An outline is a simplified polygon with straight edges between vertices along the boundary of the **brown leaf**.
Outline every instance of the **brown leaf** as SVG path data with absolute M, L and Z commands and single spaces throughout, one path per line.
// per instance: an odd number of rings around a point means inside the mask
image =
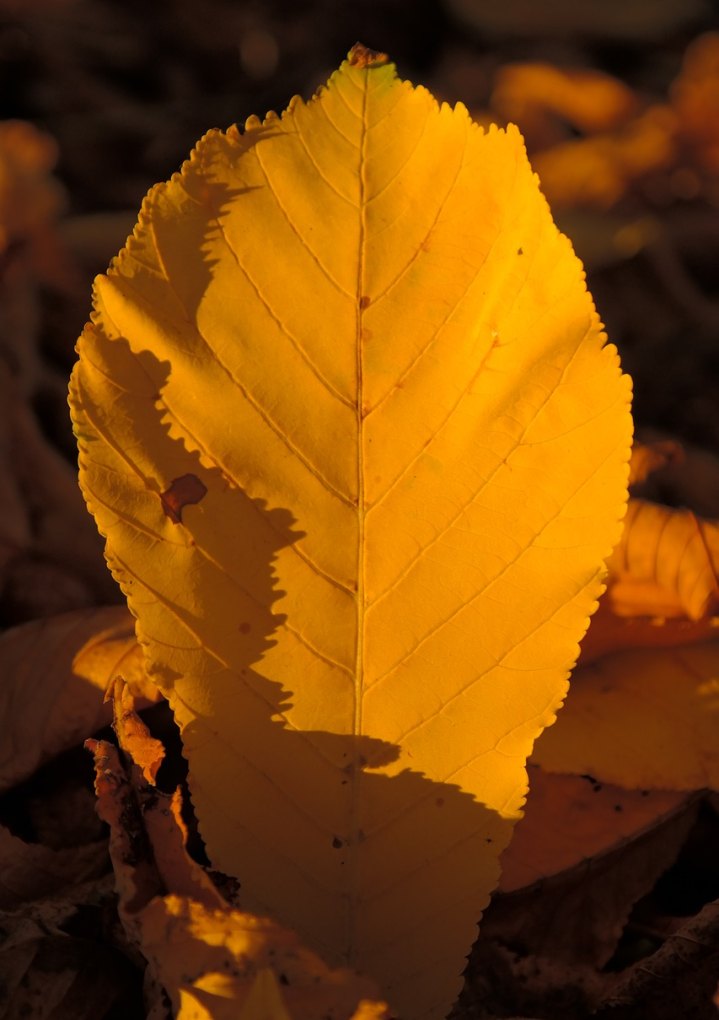
M 680 443 L 668 437 L 650 432 L 655 437 L 649 442 L 635 445 L 636 455 L 640 463 L 652 459 L 651 472 L 642 479 L 638 477 L 630 479 L 633 495 L 659 503 L 687 507 L 700 516 L 712 518 L 719 518 L 719 457 L 709 450 L 684 442 Z M 633 451 L 632 466 L 636 462 Z
M 0 659 L 3 669 L 0 685 L 0 731 L 7 736 L 0 748 L 0 789 L 7 789 L 29 776 L 45 761 L 76 744 L 111 721 L 111 709 L 102 702 L 109 682 L 119 673 L 126 677 L 135 696 L 145 699 L 145 704 L 160 697 L 145 675 L 142 654 L 134 638 L 134 623 L 128 611 L 120 606 L 103 609 L 83 610 L 46 620 L 35 621 L 12 629 L 0 636 Z
M 638 495 L 636 488 L 646 481 L 649 477 L 669 465 L 673 466 L 684 463 L 684 449 L 682 444 L 671 438 L 653 440 L 648 442 L 635 441 L 632 450 L 629 469 L 629 484 L 634 495 Z
M 133 971 L 123 954 L 108 945 L 97 942 L 97 924 L 108 906 L 112 891 L 111 876 L 106 876 L 70 886 L 46 898 L 28 901 L 13 910 L 0 909 L 0 1016 L 7 1020 L 30 1017 L 36 1020 L 95 1020 L 116 1006 L 120 1015 L 128 1015 L 124 1008 L 132 1002 Z
M 147 783 L 154 784 L 157 778 L 157 773 L 165 755 L 165 750 L 161 741 L 152 737 L 147 727 L 135 711 L 135 699 L 124 678 L 118 675 L 111 682 L 107 690 L 105 700 L 113 703 L 113 723 L 120 745 L 130 756 L 135 765 L 140 768 Z
M 597 1020 L 631 1020 L 638 1016 L 649 1017 L 653 1020 L 676 1020 L 680 1017 L 707 1017 L 711 1015 L 710 1005 L 716 985 L 716 977 L 719 966 L 719 900 L 708 904 L 677 931 L 668 937 L 662 946 L 648 959 L 641 960 L 626 971 L 608 999 L 594 1015 Z
M 0 825 L 0 910 L 16 910 L 28 902 L 42 899 L 60 892 L 69 887 L 99 876 L 107 870 L 107 850 L 104 843 L 93 843 L 61 850 L 55 850 L 41 844 L 26 843 L 4 827 Z
M 614 653 L 575 670 L 569 695 L 554 726 L 546 730 L 534 746 L 533 761 L 547 771 L 579 774 L 588 773 L 603 781 L 634 789 L 686 790 L 719 789 L 719 754 L 717 743 L 719 716 L 719 643 L 715 641 L 695 642 L 680 648 L 633 648 Z
M 578 868 L 585 873 L 596 867 L 599 859 L 682 813 L 697 797 L 682 792 L 655 790 L 630 790 L 609 784 L 602 784 L 590 776 L 550 774 L 534 766 L 529 768 L 529 794 L 523 817 L 516 827 L 511 842 L 502 855 L 502 874 L 498 889 L 504 894 L 512 893 Z
M 589 629 L 582 642 L 580 662 L 584 666 L 603 656 L 622 649 L 668 647 L 690 644 L 717 636 L 719 632 L 719 617 L 711 616 L 695 621 L 677 617 L 671 618 L 641 615 L 636 617 L 619 615 L 612 610 L 610 590 L 600 601 L 598 609 L 591 621 Z
M 599 783 L 590 776 L 550 775 L 534 767 L 530 771 L 530 793 L 524 818 L 517 825 L 513 839 L 502 858 L 503 876 L 489 912 L 484 916 L 482 934 L 519 950 L 565 963 L 603 966 L 613 953 L 633 905 L 652 888 L 658 877 L 674 862 L 696 817 L 698 797 L 665 791 L 634 791 Z

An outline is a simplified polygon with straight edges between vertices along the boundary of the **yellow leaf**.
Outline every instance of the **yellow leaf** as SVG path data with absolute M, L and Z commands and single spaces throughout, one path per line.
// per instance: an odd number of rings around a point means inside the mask
M 300 943 L 296 935 L 268 920 L 225 907 L 213 910 L 195 900 L 169 895 L 153 899 L 137 918 L 143 949 L 170 996 L 178 1020 L 201 1018 L 215 1020 L 322 1020 L 326 1017 L 349 1020 L 364 1009 L 368 1019 L 374 1016 L 367 1004 L 372 993 L 372 983 L 346 970 L 330 970 Z M 390 1015 L 386 1005 L 374 1001 L 376 1020 L 387 1020 Z
M 281 993 L 274 972 L 269 968 L 264 968 L 258 974 L 237 1020 L 291 1020 L 289 1015 L 282 1001 Z
M 104 741 L 89 740 L 86 747 L 94 753 L 99 814 L 110 827 L 110 849 L 119 897 L 119 913 L 129 939 L 147 958 L 152 978 L 166 989 L 177 1020 L 233 1020 L 239 1016 L 254 1020 L 388 1020 L 388 1008 L 378 1000 L 373 983 L 347 969 L 332 970 L 302 945 L 296 935 L 268 919 L 230 908 L 204 870 L 186 852 L 179 790 L 171 797 L 154 788 L 136 756 L 145 757 L 147 735 L 139 718 L 123 706 L 123 690 L 115 688 L 115 726 L 130 769 L 122 767 L 116 747 Z M 118 726 L 118 714 L 125 714 L 125 722 Z
M 575 670 L 568 699 L 555 725 L 546 731 L 537 743 L 532 760 L 550 772 L 588 773 L 600 780 L 635 789 L 694 790 L 705 788 L 719 789 L 719 642 L 711 641 L 678 648 L 635 649 L 618 652 Z
M 399 81 L 387 59 L 357 46 L 326 87 L 309 104 L 295 99 L 285 114 L 205 136 L 179 175 L 150 192 L 129 245 L 96 285 L 94 318 L 80 342 L 71 395 L 85 497 L 107 541 L 108 562 L 127 595 L 152 671 L 182 730 L 194 802 L 213 865 L 242 879 L 243 904 L 286 923 L 332 964 L 349 964 L 373 975 L 404 1018 L 444 1016 L 461 985 L 461 971 L 526 791 L 525 759 L 537 734 L 553 719 L 601 584 L 604 559 L 619 536 L 630 438 L 629 384 L 603 334 L 571 246 L 554 226 L 515 130 L 481 132 L 462 108 L 439 107 L 427 91 Z

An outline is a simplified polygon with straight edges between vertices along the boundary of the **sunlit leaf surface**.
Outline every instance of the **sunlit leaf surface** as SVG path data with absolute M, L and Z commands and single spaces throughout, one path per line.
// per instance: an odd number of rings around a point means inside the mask
M 515 130 L 481 132 L 462 108 L 439 107 L 428 91 L 398 80 L 387 59 L 358 47 L 312 102 L 293 101 L 285 114 L 205 136 L 178 176 L 151 191 L 129 244 L 96 287 L 94 316 L 81 341 L 71 394 L 85 496 L 107 541 L 108 560 L 127 597 L 152 669 L 182 729 L 194 803 L 214 866 L 240 877 L 244 907 L 287 923 L 331 964 L 348 963 L 373 975 L 403 1018 L 444 1016 L 461 984 L 461 971 L 526 791 L 525 757 L 561 703 L 578 644 L 601 588 L 602 562 L 619 536 L 630 438 L 629 387 L 603 334 L 570 245 L 554 226 Z

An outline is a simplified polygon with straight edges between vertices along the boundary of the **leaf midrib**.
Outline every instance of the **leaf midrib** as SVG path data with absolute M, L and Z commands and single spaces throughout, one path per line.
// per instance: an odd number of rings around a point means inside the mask
M 367 108 L 369 74 L 366 69 L 362 76 L 363 89 L 360 126 L 358 178 L 358 210 L 359 222 L 356 291 L 355 295 L 356 397 L 357 445 L 357 512 L 358 516 L 357 541 L 356 639 L 354 690 L 354 714 L 352 732 L 356 742 L 360 739 L 362 732 L 362 706 L 363 694 L 366 554 L 365 541 L 365 515 L 363 399 L 363 354 L 362 345 L 363 301 L 365 278 L 365 252 L 366 218 L 365 203 L 366 187 L 365 174 L 366 170 Z M 348 840 L 348 874 L 349 884 L 346 951 L 346 960 L 351 963 L 356 953 L 355 926 L 360 895 L 359 842 L 361 764 L 358 743 L 355 743 L 350 786 L 351 795 Z

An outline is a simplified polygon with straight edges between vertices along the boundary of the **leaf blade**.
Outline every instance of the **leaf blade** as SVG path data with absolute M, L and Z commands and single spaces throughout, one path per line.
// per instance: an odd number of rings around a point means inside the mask
M 108 541 L 108 558 L 139 620 L 138 634 L 181 726 L 202 828 L 216 865 L 241 876 L 252 909 L 280 916 L 332 962 L 349 961 L 377 977 L 406 1016 L 445 1014 L 526 789 L 525 759 L 536 734 L 553 719 L 601 584 L 602 560 L 618 535 L 629 446 L 628 387 L 603 336 L 572 251 L 551 222 L 516 133 L 480 133 L 463 109 L 438 108 L 429 93 L 396 80 L 390 65 L 347 62 L 312 103 L 293 102 L 283 117 L 248 122 L 248 131 L 208 134 L 178 177 L 150 194 L 134 238 L 97 290 L 95 324 L 82 339 L 72 398 L 77 432 L 93 431 L 101 443 L 81 443 L 82 478 L 88 500 Z M 160 494 L 190 474 L 206 492 L 174 522 L 163 510 Z M 234 800 L 226 804 L 213 786 L 230 768 Z M 110 414 L 108 377 L 121 383 Z

